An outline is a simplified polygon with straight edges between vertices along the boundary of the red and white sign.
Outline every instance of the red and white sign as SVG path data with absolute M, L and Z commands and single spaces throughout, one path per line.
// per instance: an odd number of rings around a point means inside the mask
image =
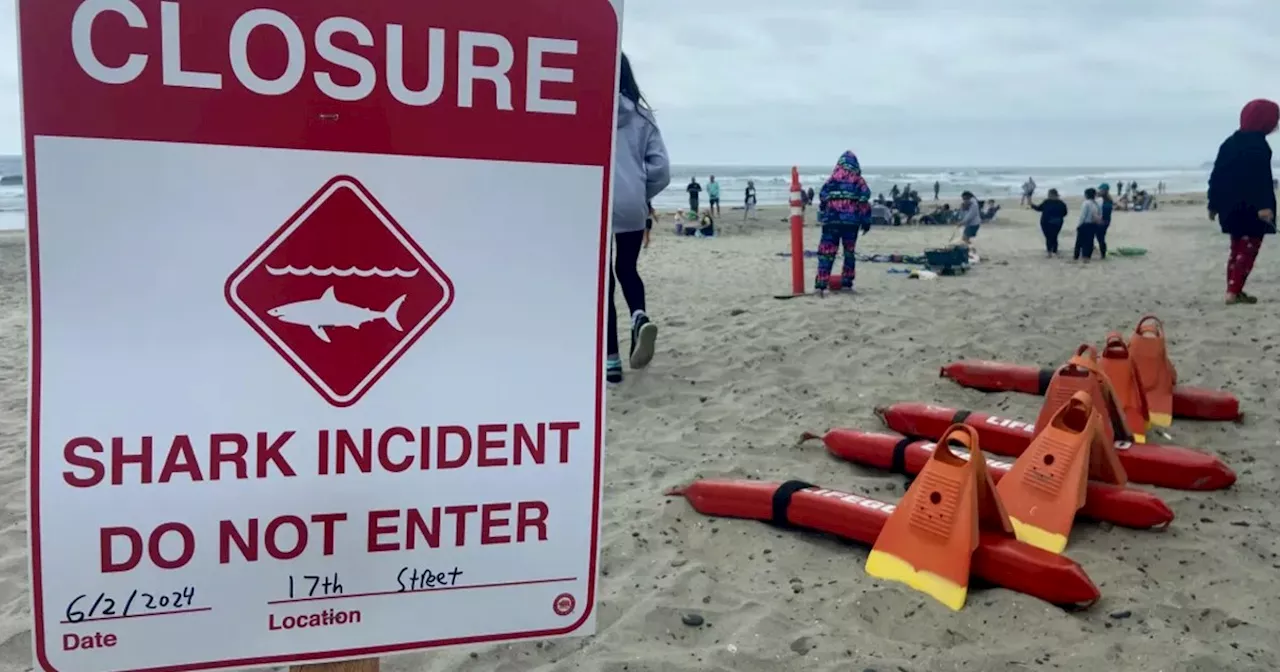
M 621 0 L 532 0 L 495 7 L 465 0 L 361 2 L 346 0 L 19 0 L 31 285 L 30 514 L 35 654 L 40 669 L 68 672 L 244 667 L 361 657 L 458 644 L 593 633 L 603 444 L 603 314 Z
M 235 272 L 225 286 L 229 303 L 330 402 L 337 406 L 353 405 L 451 303 L 453 290 L 447 277 L 356 179 L 344 176 L 332 179 Z

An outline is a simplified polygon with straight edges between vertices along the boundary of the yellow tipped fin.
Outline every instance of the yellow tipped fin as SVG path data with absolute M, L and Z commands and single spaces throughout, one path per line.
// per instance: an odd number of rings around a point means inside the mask
M 1068 540 L 1067 536 L 1039 528 L 1024 522 L 1010 514 L 1010 520 L 1013 526 L 1017 539 L 1028 544 L 1056 554 L 1061 554 L 1065 549 Z
M 865 568 L 868 574 L 877 578 L 899 582 L 930 596 L 954 611 L 959 611 L 964 606 L 967 595 L 967 587 L 958 585 L 938 575 L 925 571 L 918 571 L 907 562 L 886 552 L 873 550 L 868 557 Z

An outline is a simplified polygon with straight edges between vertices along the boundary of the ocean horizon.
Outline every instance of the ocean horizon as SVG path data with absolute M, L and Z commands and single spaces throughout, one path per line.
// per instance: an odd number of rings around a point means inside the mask
M 1140 189 L 1153 189 L 1162 181 L 1170 193 L 1206 191 L 1211 164 L 1196 166 L 1122 166 L 1116 167 L 1094 166 L 1064 167 L 1006 166 L 972 167 L 950 166 L 879 166 L 862 164 L 863 175 L 874 194 L 888 194 L 894 186 L 914 188 L 924 199 L 932 199 L 934 182 L 938 182 L 940 198 L 953 199 L 966 190 L 981 198 L 1017 198 L 1021 192 L 1021 185 L 1030 177 L 1036 181 L 1038 196 L 1050 188 L 1056 188 L 1066 197 L 1083 194 L 1084 189 L 1104 183 L 1115 185 L 1137 183 Z M 721 185 L 721 205 L 738 205 L 743 202 L 747 181 L 754 181 L 759 204 L 784 204 L 789 200 L 791 166 L 740 166 L 672 165 L 672 184 L 652 201 L 655 208 L 667 210 L 688 207 L 687 186 L 692 176 L 704 185 L 712 175 Z M 798 166 L 802 187 L 818 190 L 829 175 L 832 166 Z M 705 190 L 701 202 L 706 203 Z

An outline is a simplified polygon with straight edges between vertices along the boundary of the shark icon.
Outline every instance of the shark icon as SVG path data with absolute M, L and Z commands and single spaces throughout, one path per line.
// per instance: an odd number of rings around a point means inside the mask
M 340 301 L 336 296 L 334 288 L 330 286 L 320 298 L 289 303 L 268 310 L 267 314 L 284 322 L 309 327 L 320 340 L 330 344 L 331 340 L 325 329 L 339 327 L 360 328 L 363 324 L 379 320 L 384 320 L 397 331 L 404 331 L 398 319 L 398 313 L 407 295 L 402 295 L 396 299 L 383 311 L 379 311 Z

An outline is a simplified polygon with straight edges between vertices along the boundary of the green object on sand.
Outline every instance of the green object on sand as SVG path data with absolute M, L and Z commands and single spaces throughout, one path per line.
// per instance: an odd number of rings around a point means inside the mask
M 1130 247 L 1121 247 L 1115 249 L 1114 251 L 1117 255 L 1129 257 L 1136 256 L 1144 256 L 1147 252 L 1146 248 Z

